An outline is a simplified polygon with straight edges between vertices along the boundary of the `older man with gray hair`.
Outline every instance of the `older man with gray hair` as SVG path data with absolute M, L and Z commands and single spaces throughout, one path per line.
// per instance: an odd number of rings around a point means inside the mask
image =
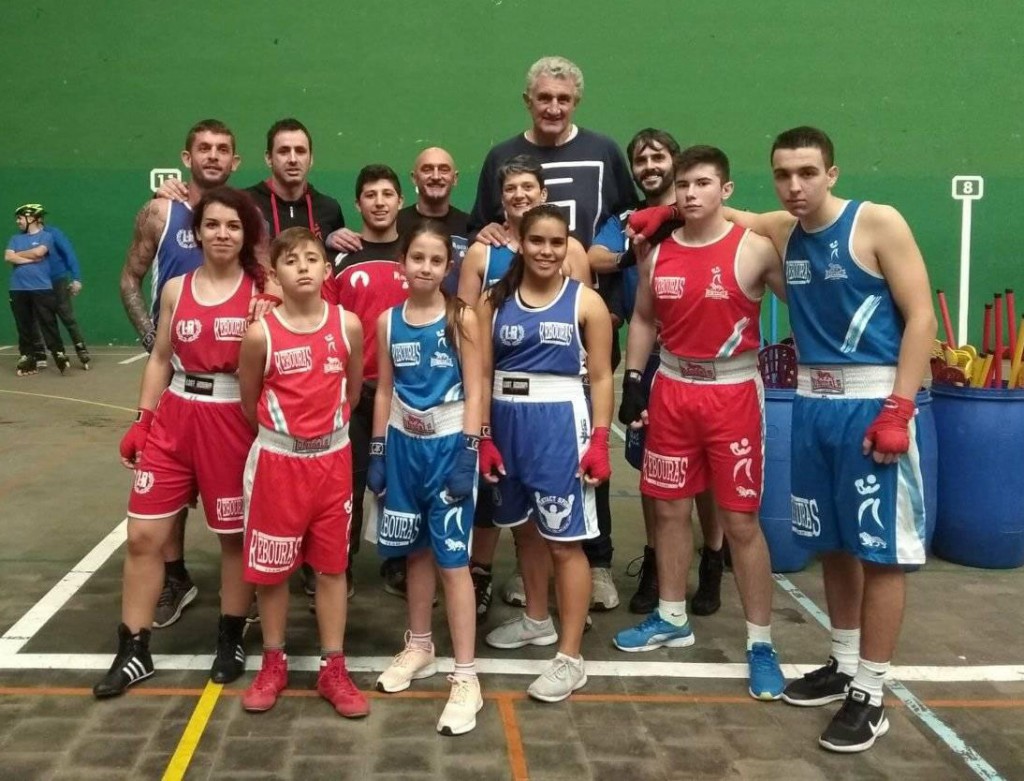
M 542 57 L 528 69 L 523 99 L 531 120 L 530 128 L 491 148 L 484 161 L 468 226 L 476 241 L 499 247 L 509 243 L 502 204 L 499 168 L 514 156 L 526 155 L 541 163 L 549 202 L 564 209 L 571 233 L 588 249 L 600 224 L 608 217 L 635 207 L 637 202 L 630 169 L 618 145 L 609 137 L 576 126 L 572 119 L 583 95 L 584 79 L 579 66 L 562 56 Z M 612 552 L 609 486 L 607 481 L 597 488 L 596 497 L 600 536 L 583 544 L 593 576 L 592 609 L 613 610 L 620 602 L 611 573 Z M 477 591 L 478 615 L 486 615 L 491 593 L 491 569 L 499 533 L 491 527 L 483 498 L 477 508 L 471 566 Z M 525 605 L 525 592 L 518 572 L 503 588 L 502 598 L 511 605 Z M 600 292 L 610 287 L 599 283 Z M 617 359 L 617 350 L 613 352 L 613 364 Z

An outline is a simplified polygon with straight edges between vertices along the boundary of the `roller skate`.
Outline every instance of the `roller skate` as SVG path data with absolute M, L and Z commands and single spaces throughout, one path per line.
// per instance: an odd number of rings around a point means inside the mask
M 37 366 L 38 366 L 35 356 L 21 355 L 16 366 L 16 375 L 20 377 L 32 375 L 36 374 L 38 370 Z
M 87 348 L 83 341 L 75 344 L 74 347 L 78 358 L 82 366 L 82 369 L 88 371 L 90 367 L 91 357 Z
M 70 360 L 64 352 L 56 352 L 53 357 L 57 368 L 60 372 L 63 376 L 70 365 Z

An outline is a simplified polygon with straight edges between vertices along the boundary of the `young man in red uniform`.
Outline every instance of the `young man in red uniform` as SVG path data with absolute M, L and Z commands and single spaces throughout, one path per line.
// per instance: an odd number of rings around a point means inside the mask
M 407 280 L 398 261 L 399 241 L 396 223 L 402 203 L 402 189 L 397 175 L 389 166 L 376 164 L 364 167 L 358 174 L 356 184 L 356 204 L 362 217 L 362 249 L 349 254 L 339 254 L 334 261 L 334 276 L 323 285 L 323 296 L 329 303 L 339 304 L 359 318 L 363 332 L 363 392 L 358 404 L 353 406 L 350 429 L 353 469 L 353 500 L 351 554 L 358 552 L 363 520 L 363 500 L 365 491 L 377 374 L 376 321 L 384 311 L 405 301 L 408 296 Z M 404 559 L 390 559 L 382 569 L 386 590 L 404 597 L 405 581 Z
M 343 643 L 347 606 L 346 570 L 352 505 L 351 462 L 348 429 L 350 406 L 359 400 L 362 362 L 362 330 L 356 315 L 322 301 L 321 288 L 329 273 L 324 248 L 310 229 L 295 227 L 280 233 L 271 246 L 272 277 L 282 286 L 282 304 L 250 327 L 243 342 L 239 370 L 243 410 L 258 435 L 245 468 L 246 505 L 245 580 L 258 586 L 264 646 L 261 670 L 241 700 L 245 710 L 257 712 L 270 709 L 287 683 L 287 658 L 284 652 L 289 576 L 304 561 L 316 571 L 316 612 L 322 648 L 317 690 L 345 717 L 367 716 L 369 704 L 352 682 L 345 665 Z
M 686 578 L 692 555 L 691 516 L 693 497 L 711 487 L 719 510 L 719 517 L 732 552 L 736 580 L 747 621 L 747 657 L 750 668 L 749 694 L 758 699 L 778 699 L 785 685 L 771 641 L 770 622 L 772 584 L 768 551 L 757 517 L 762 487 L 763 447 L 763 390 L 757 370 L 760 303 L 766 284 L 782 295 L 781 262 L 770 242 L 725 220 L 724 203 L 733 190 L 727 156 L 714 147 L 698 146 L 682 151 L 675 164 L 676 205 L 686 221 L 641 262 L 636 305 L 629 333 L 620 421 L 628 425 L 647 425 L 646 446 L 641 473 L 641 493 L 655 502 L 659 607 L 637 626 L 618 633 L 613 641 L 619 649 L 632 652 L 691 645 L 695 640 L 686 615 Z M 658 334 L 660 324 L 661 360 L 648 403 L 642 388 L 642 371 Z

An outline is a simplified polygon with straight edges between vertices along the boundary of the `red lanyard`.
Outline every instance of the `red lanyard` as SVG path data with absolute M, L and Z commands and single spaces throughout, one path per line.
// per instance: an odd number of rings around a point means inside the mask
M 278 211 L 276 195 L 274 191 L 272 176 L 265 182 L 270 192 L 270 196 L 274 233 L 276 237 L 280 232 L 280 221 Z M 314 221 L 312 201 L 308 185 L 304 196 L 306 201 L 308 222 L 309 229 L 320 239 L 320 233 Z

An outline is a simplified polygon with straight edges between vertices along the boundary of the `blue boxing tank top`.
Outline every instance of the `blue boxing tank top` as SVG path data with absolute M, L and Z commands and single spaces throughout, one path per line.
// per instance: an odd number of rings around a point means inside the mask
M 506 299 L 494 314 L 492 332 L 494 369 L 502 371 L 539 373 L 574 376 L 583 375 L 586 352 L 579 335 L 579 309 L 582 286 L 578 281 L 566 278 L 556 298 L 543 307 L 533 308 L 524 305 L 517 291 Z
M 805 231 L 798 222 L 790 234 L 784 253 L 784 263 L 789 314 L 800 363 L 807 365 L 853 364 L 880 365 L 896 365 L 905 323 L 894 301 L 887 282 L 881 274 L 867 270 L 853 254 L 853 235 L 862 206 L 862 202 L 848 201 L 834 222 L 814 232 Z
M 485 291 L 494 285 L 502 278 L 509 268 L 516 253 L 509 246 L 494 247 L 488 246 L 484 267 L 482 291 Z
M 444 403 L 465 400 L 459 358 L 454 346 L 449 344 L 445 331 L 446 320 L 444 311 L 434 320 L 424 325 L 411 325 L 404 319 L 405 304 L 389 309 L 388 347 L 393 367 L 394 391 L 402 402 L 413 409 L 425 411 Z
M 199 268 L 203 262 L 203 254 L 194 237 L 192 228 L 193 212 L 189 204 L 171 200 L 166 223 L 158 244 L 151 272 L 152 298 L 152 317 L 155 324 L 159 315 L 161 293 L 164 286 L 168 280 L 184 275 Z

